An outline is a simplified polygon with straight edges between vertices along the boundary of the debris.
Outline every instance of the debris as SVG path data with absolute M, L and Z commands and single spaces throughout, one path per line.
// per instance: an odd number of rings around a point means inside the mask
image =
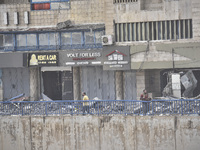
M 193 97 L 193 92 L 194 90 L 197 86 L 197 81 L 192 71 L 190 69 L 186 74 L 181 77 L 181 82 L 185 89 L 185 91 L 183 93 L 183 97 L 189 98 Z
M 73 25 L 72 24 L 71 20 L 66 20 L 68 21 L 58 23 L 57 25 L 57 29 L 60 29 L 69 28 Z

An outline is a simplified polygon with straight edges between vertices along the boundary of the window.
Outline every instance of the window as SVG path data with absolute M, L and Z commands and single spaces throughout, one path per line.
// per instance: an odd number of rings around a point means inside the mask
M 0 34 L 0 50 L 8 50 L 6 51 L 15 50 L 42 50 L 46 50 L 67 49 L 80 49 L 85 48 L 83 49 L 96 48 L 102 48 L 102 43 L 101 39 L 105 32 L 103 29 L 94 29 L 96 30 L 88 31 L 90 30 L 82 31 L 74 31 L 68 32 L 70 31 L 49 32 L 31 33 L 28 32 L 8 34 Z
M 32 50 L 34 47 L 34 50 L 37 45 L 36 36 L 36 34 L 17 34 L 16 37 L 17 45 L 17 49 L 21 49 L 26 50 L 31 48 Z
M 0 34 L 0 50 L 13 50 L 14 48 L 14 43 L 13 40 L 14 42 L 14 38 L 13 34 Z
M 85 44 L 94 44 L 94 33 L 92 32 L 85 32 Z
M 80 32 L 73 32 L 72 35 L 72 44 L 79 45 L 80 44 L 81 46 L 82 42 L 82 33 Z
M 95 44 L 101 44 L 102 43 L 102 39 L 100 38 L 104 35 L 104 31 L 95 31 Z
M 71 8 L 69 6 L 69 0 L 32 0 L 31 3 L 31 9 L 34 10 L 52 10 L 63 9 L 67 9 Z
M 61 33 L 61 45 L 71 45 L 71 32 L 63 32 L 65 33 Z
M 40 49 L 56 49 L 59 44 L 60 46 L 59 42 L 59 38 L 58 33 L 41 33 L 43 34 L 39 34 L 39 45 Z
M 139 0 L 113 0 L 113 3 L 126 3 L 137 2 Z
M 193 34 L 192 25 L 192 19 L 189 19 L 185 20 L 174 20 L 160 21 L 146 22 L 126 23 L 116 23 L 115 26 L 115 34 L 116 40 L 117 42 L 136 41 L 158 40 L 168 40 L 187 39 L 192 38 Z M 121 35 L 123 36 L 122 41 L 121 39 Z M 123 26 L 122 28 L 120 27 Z

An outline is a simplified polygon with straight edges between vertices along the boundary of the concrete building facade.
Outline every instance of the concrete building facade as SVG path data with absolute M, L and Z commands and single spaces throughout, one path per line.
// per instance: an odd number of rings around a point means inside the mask
M 86 91 L 91 100 L 95 97 L 102 99 L 138 99 L 143 89 L 145 89 L 155 97 L 161 96 L 163 90 L 167 83 L 167 78 L 164 72 L 187 72 L 191 68 L 198 82 L 200 75 L 198 70 L 200 66 L 199 51 L 199 12 L 200 2 L 196 0 L 109 0 L 57 0 L 53 1 L 39 0 L 8 0 L 0 2 L 0 56 L 6 59 L 0 65 L 2 75 L 0 75 L 2 82 L 0 89 L 0 97 L 3 101 L 19 94 L 24 93 L 32 100 L 38 100 L 43 92 L 52 99 L 74 99 L 76 100 L 81 99 L 81 91 Z M 102 61 L 104 56 L 109 57 L 107 52 L 110 48 L 120 52 L 125 56 L 125 47 L 128 47 L 130 59 L 127 64 L 131 66 L 125 69 L 123 59 L 119 56 L 116 62 L 121 65 L 116 65 L 110 64 L 110 69 L 103 67 L 112 61 Z M 30 65 L 30 57 L 34 54 L 43 58 L 39 65 Z M 108 36 L 111 35 L 114 41 L 109 44 L 102 44 L 102 40 L 104 35 Z M 50 55 L 57 55 L 55 62 L 49 60 Z M 14 58 L 10 56 L 4 56 L 5 52 L 6 54 L 21 55 Z M 194 96 L 198 94 L 198 90 L 199 84 L 194 92 Z M 16 60 L 21 63 L 16 65 Z

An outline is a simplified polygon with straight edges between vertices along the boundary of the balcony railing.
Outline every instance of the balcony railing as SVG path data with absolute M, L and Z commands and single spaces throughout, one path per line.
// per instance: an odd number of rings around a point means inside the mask
M 73 115 L 82 115 L 86 114 L 91 115 L 107 115 L 111 114 L 132 115 L 177 115 L 200 114 L 200 100 L 156 100 L 148 101 L 126 100 L 96 100 L 84 101 L 79 101 L 17 101 L 13 102 L 9 101 L 5 102 L 0 102 L 0 115 L 46 115 L 44 116 L 52 115 L 64 115 L 68 114 Z

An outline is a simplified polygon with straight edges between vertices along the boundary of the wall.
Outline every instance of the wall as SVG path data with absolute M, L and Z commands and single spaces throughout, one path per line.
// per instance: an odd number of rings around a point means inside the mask
M 140 150 L 144 149 L 155 150 L 189 150 L 187 149 L 195 150 L 199 150 L 200 142 L 199 144 L 200 136 L 200 121 L 199 116 L 153 116 L 155 117 L 143 116 L 64 116 L 44 117 L 36 116 L 32 117 L 8 116 L 0 116 L 0 150 L 13 150 L 13 146 L 17 150 L 47 150 L 53 150 L 57 149 L 62 150 L 85 150 L 83 149 L 92 150 L 101 150 L 99 149 L 108 150 L 120 150 L 124 149 L 129 150 Z
M 30 8 L 30 3 L 7 4 L 4 4 L 0 5 L 0 25 L 2 29 L 5 28 L 24 28 L 43 27 L 45 26 L 52 27 L 57 25 L 57 23 L 62 22 L 69 20 L 76 24 L 89 24 L 94 23 L 92 24 L 99 23 L 104 23 L 104 0 L 84 0 L 76 1 L 74 0 L 70 2 L 70 9 L 66 10 L 49 10 L 31 11 Z M 3 13 L 8 11 L 9 25 L 4 25 L 3 20 Z M 27 26 L 24 22 L 24 11 L 29 11 L 29 18 L 30 22 Z M 19 12 L 19 25 L 14 25 L 14 12 Z

